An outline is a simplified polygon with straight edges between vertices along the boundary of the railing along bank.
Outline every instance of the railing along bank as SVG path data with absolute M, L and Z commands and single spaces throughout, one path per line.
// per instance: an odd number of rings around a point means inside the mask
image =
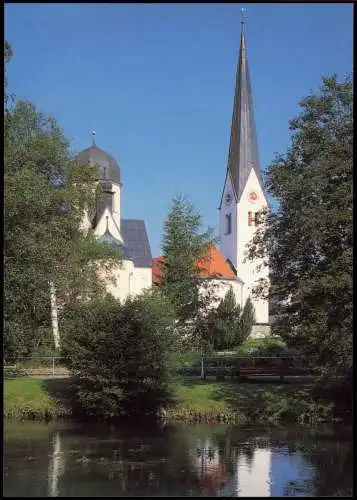
M 310 357 L 306 358 L 295 356 L 286 357 L 282 356 L 207 356 L 184 364 L 179 362 L 170 369 L 178 375 L 189 376 L 200 376 L 203 368 L 205 375 L 219 375 L 237 377 L 247 374 L 278 374 L 283 373 L 300 375 L 317 373 L 318 368 L 315 358 Z M 9 378 L 19 376 L 31 376 L 60 377 L 69 376 L 70 372 L 64 363 L 65 358 L 56 356 L 48 357 L 32 357 L 22 358 L 13 363 L 4 363 L 4 377 Z

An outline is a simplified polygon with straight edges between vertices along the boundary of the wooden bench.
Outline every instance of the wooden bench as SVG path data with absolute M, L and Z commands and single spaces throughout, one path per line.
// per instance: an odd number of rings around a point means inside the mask
M 289 371 L 288 367 L 284 366 L 262 366 L 260 367 L 242 367 L 238 369 L 237 374 L 239 378 L 246 376 L 253 375 L 270 375 L 279 376 L 282 382 L 284 375 L 288 375 Z

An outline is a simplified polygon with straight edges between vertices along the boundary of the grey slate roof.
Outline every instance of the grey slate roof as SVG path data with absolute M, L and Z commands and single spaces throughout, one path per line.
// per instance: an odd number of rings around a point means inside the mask
M 93 144 L 89 148 L 85 149 L 79 153 L 76 157 L 77 161 L 82 164 L 89 164 L 93 165 L 98 164 L 100 168 L 99 177 L 101 179 L 106 179 L 114 182 L 119 183 L 121 178 L 119 165 L 115 159 L 108 153 L 101 149 L 97 147 L 93 140 Z
M 252 168 L 255 170 L 259 181 L 264 192 L 262 177 L 260 167 L 257 138 L 253 108 L 252 90 L 250 80 L 246 48 L 244 23 L 242 22 L 239 57 L 236 78 L 234 102 L 229 150 L 227 170 L 227 174 L 230 173 L 237 203 L 239 201 Z
M 118 248 L 120 248 L 123 253 L 124 259 L 129 260 L 134 260 L 130 254 L 128 247 L 124 244 L 118 240 L 110 233 L 108 229 L 107 229 L 105 233 L 98 239 L 98 241 L 104 244 Z
M 132 259 L 134 260 L 136 267 L 152 267 L 152 258 L 150 246 L 144 220 L 121 219 L 121 233 L 126 246 Z

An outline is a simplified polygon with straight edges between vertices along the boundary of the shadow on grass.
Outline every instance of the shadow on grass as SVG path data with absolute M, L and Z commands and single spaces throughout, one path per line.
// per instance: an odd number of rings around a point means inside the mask
M 311 395 L 312 385 L 298 385 L 282 383 L 260 382 L 250 382 L 239 383 L 233 382 L 229 383 L 217 382 L 217 389 L 214 398 L 217 400 L 225 400 L 233 409 L 240 409 L 243 407 L 266 407 L 267 403 L 288 398 L 294 395 L 307 398 Z
M 72 380 L 66 376 L 65 378 L 61 378 L 45 379 L 42 380 L 42 385 L 45 391 L 53 398 L 60 402 L 61 404 L 73 417 L 80 416 L 80 412 L 76 404 L 76 397 L 75 392 L 72 385 Z
M 67 410 L 70 417 L 74 420 L 82 422 L 91 422 L 101 420 L 127 422 L 141 422 L 141 424 L 147 425 L 153 422 L 157 419 L 155 414 L 133 411 L 132 408 L 140 408 L 135 403 L 128 406 L 128 411 L 125 407 L 121 408 L 124 410 L 124 414 L 120 416 L 108 417 L 101 417 L 100 414 L 91 416 L 86 413 L 85 409 L 78 405 L 78 402 L 76 396 L 76 390 L 74 386 L 74 380 L 68 377 L 66 378 L 46 379 L 42 380 L 42 385 L 45 391 L 53 398 L 60 402 L 61 406 Z M 168 390 L 164 396 L 169 406 L 175 406 L 178 401 L 174 390 Z
M 232 384 L 217 383 L 217 389 L 212 397 L 217 401 L 221 401 L 228 405 L 234 411 L 240 412 L 253 421 L 261 421 L 265 420 L 278 421 L 295 421 L 303 422 L 320 421 L 331 418 L 329 406 L 319 405 L 314 397 L 314 384 L 284 384 L 278 383 L 263 384 L 242 383 L 238 384 L 230 383 Z

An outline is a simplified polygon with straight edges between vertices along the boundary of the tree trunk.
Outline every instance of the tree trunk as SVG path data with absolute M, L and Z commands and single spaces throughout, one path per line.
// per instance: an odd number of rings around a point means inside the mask
M 55 289 L 54 285 L 52 281 L 50 281 L 50 287 L 51 309 L 51 315 L 52 329 L 55 348 L 58 349 L 60 348 L 60 340 L 58 324 L 57 303 Z
M 205 380 L 206 378 L 204 367 L 204 359 L 202 355 L 201 360 L 201 380 Z

